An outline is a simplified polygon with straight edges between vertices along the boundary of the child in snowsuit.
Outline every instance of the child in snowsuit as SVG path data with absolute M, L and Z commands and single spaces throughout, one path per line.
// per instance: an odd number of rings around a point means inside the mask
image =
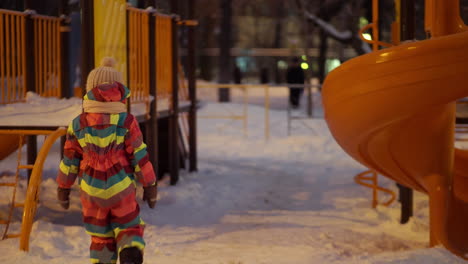
M 143 185 L 144 191 L 143 197 L 148 203 L 149 207 L 153 208 L 156 202 L 157 188 L 155 173 L 149 159 L 138 123 L 133 115 L 127 113 L 126 101 L 131 92 L 122 83 L 122 74 L 113 68 L 115 60 L 111 58 L 104 58 L 102 66 L 94 69 L 88 76 L 86 87 L 87 92 L 83 100 L 83 113 L 74 119 L 68 128 L 64 151 L 64 157 L 61 162 L 57 178 L 58 188 L 58 198 L 63 208 L 68 209 L 70 189 L 78 176 L 79 180 L 83 219 L 86 231 L 91 237 L 90 253 L 91 263 L 116 263 L 119 255 L 120 263 L 133 264 L 142 263 L 143 253 L 145 244 L 143 237 L 144 223 L 139 216 L 139 208 L 136 198 L 136 180 Z

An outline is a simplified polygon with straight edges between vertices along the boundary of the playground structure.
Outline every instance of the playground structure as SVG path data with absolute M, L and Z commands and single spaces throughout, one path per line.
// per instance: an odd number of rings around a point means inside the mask
M 90 54 L 82 64 L 85 74 L 94 67 L 95 59 L 94 54 L 100 49 L 101 56 L 125 57 L 123 64 L 118 66 L 125 70 L 127 83 L 132 91 L 128 110 L 135 115 L 141 126 L 148 145 L 151 160 L 156 166 L 160 179 L 165 173 L 169 173 L 171 184 L 177 184 L 179 168 L 186 168 L 185 159 L 189 160 L 189 171 L 197 171 L 196 150 L 196 115 L 194 45 L 194 27 L 198 24 L 192 20 L 182 20 L 176 15 L 168 15 L 159 13 L 153 8 L 142 9 L 134 8 L 119 0 L 112 0 L 113 10 L 124 17 L 115 17 L 114 13 L 106 14 L 114 21 L 121 21 L 124 32 L 106 33 L 109 38 L 116 41 L 122 33 L 125 46 L 124 50 L 105 50 L 102 46 L 94 48 L 94 5 L 99 2 L 82 0 L 81 5 L 83 18 L 82 38 L 85 43 L 82 47 L 82 54 Z M 32 91 L 44 97 L 69 97 L 70 93 L 67 71 L 69 22 L 65 10 L 60 17 L 37 15 L 34 11 L 20 12 L 0 9 L 0 104 L 12 104 L 26 101 L 26 91 Z M 18 165 L 16 171 L 15 182 L 2 183 L 0 186 L 14 187 L 8 218 L 0 221 L 5 227 L 2 239 L 20 237 L 20 249 L 25 251 L 29 250 L 29 238 L 38 203 L 38 192 L 42 177 L 42 167 L 52 145 L 67 132 L 65 128 L 73 117 L 68 120 L 60 120 L 60 125 L 36 124 L 23 125 L 7 124 L 0 124 L 0 159 L 5 158 L 17 149 L 21 150 L 23 145 L 27 145 L 27 165 L 20 164 L 22 150 L 18 152 Z M 15 202 L 20 169 L 31 169 L 25 201 L 21 203 Z M 178 52 L 179 46 L 180 28 L 187 28 L 187 80 L 180 65 Z M 7 234 L 15 207 L 24 207 L 21 230 L 18 234 Z M 37 151 L 37 135 L 49 135 L 38 153 Z
M 54 131 L 46 130 L 0 130 L 0 135 L 14 135 L 19 137 L 19 150 L 23 146 L 25 136 L 32 135 L 48 135 L 38 155 L 38 157 L 33 164 L 20 164 L 22 152 L 18 150 L 17 164 L 14 182 L 0 183 L 0 186 L 13 188 L 12 197 L 8 214 L 8 218 L 5 220 L 1 220 L 0 223 L 5 225 L 5 229 L 3 231 L 2 239 L 20 237 L 20 250 L 29 251 L 29 238 L 38 204 L 39 196 L 40 184 L 42 180 L 42 171 L 45 160 L 51 148 L 56 141 L 58 139 L 66 134 L 66 128 L 60 128 Z M 24 203 L 16 203 L 16 193 L 20 178 L 19 175 L 21 169 L 31 170 L 31 174 Z M 21 227 L 21 231 L 16 234 L 9 234 L 8 232 L 10 223 L 14 212 L 14 209 L 19 207 L 23 207 L 23 215 Z
M 468 171 L 466 167 L 468 160 L 468 151 L 454 148 L 455 120 L 455 101 L 468 95 L 467 81 L 468 71 L 465 64 L 468 59 L 468 31 L 459 16 L 459 0 L 426 0 L 425 21 L 425 30 L 432 35 L 430 39 L 402 44 L 380 50 L 375 47 L 373 52 L 348 61 L 330 73 L 325 81 L 323 89 L 323 102 L 326 120 L 333 135 L 342 148 L 351 156 L 369 168 L 406 186 L 428 194 L 430 207 L 430 244 L 433 246 L 441 244 L 458 256 L 468 259 L 468 231 L 465 226 L 468 219 Z M 380 44 L 375 40 L 374 46 Z
M 0 85 L 0 104 L 9 104 L 24 101 L 27 91 L 35 91 L 42 96 L 50 96 L 61 97 L 63 93 L 63 74 L 60 67 L 62 56 L 62 49 L 61 34 L 67 30 L 61 28 L 64 19 L 8 10 L 0 10 Z M 19 135 L 9 134 L 2 134 L 0 137 L 1 144 L 0 153 L 0 159 L 4 158 L 16 150 L 18 146 Z M 32 54 L 31 52 L 38 54 L 37 60 L 29 61 L 26 59 Z M 31 45 L 26 45 L 26 43 L 34 43 Z

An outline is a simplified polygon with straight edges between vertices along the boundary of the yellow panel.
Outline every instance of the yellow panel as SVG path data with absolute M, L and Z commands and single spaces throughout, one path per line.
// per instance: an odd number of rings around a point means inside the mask
M 123 73 L 124 83 L 127 86 L 127 55 L 126 32 L 126 0 L 94 0 L 94 31 L 95 53 L 95 66 L 100 66 L 101 59 L 108 56 L 113 57 L 117 60 L 117 64 L 116 68 Z

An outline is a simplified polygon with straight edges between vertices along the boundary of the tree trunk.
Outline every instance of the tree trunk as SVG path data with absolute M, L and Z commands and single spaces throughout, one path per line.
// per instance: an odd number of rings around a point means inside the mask
M 214 18 L 210 16 L 207 16 L 200 19 L 200 25 L 197 30 L 199 37 L 197 42 L 198 50 L 202 50 L 208 48 L 212 48 L 216 46 L 216 39 L 213 33 L 215 29 L 216 22 Z M 213 57 L 205 54 L 199 54 L 198 63 L 198 67 L 200 70 L 200 78 L 209 81 L 213 80 L 213 72 L 214 62 Z
M 319 54 L 318 63 L 319 69 L 318 73 L 319 83 L 323 83 L 326 73 L 326 57 L 328 48 L 327 39 L 328 41 L 328 36 L 326 32 L 322 29 L 320 29 L 320 35 Z
M 282 41 L 283 35 L 283 22 L 285 14 L 285 8 L 284 1 L 282 0 L 278 0 L 280 1 L 276 1 L 276 15 L 275 32 L 274 39 L 272 47 L 275 48 L 281 48 L 282 46 L 281 39 Z M 274 65 L 275 82 L 280 84 L 281 80 L 280 72 L 277 65 L 279 58 L 275 57 L 273 58 L 274 62 L 273 67 Z
M 231 0 L 220 0 L 220 5 L 222 17 L 221 18 L 221 32 L 219 38 L 220 53 L 219 56 L 219 83 L 229 83 L 231 79 L 231 58 L 230 54 L 231 42 L 231 29 L 232 11 Z M 218 98 L 220 102 L 230 102 L 230 90 L 227 88 L 220 88 L 218 92 Z

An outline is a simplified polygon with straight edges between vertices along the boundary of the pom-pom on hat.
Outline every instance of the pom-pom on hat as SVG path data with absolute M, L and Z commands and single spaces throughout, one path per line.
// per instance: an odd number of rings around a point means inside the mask
M 105 83 L 111 83 L 116 82 L 123 83 L 123 77 L 121 72 L 117 71 L 114 67 L 116 64 L 116 60 L 111 57 L 104 57 L 101 62 L 101 66 L 94 69 L 88 74 L 86 85 L 86 91 L 88 92 L 92 89 L 98 85 Z

